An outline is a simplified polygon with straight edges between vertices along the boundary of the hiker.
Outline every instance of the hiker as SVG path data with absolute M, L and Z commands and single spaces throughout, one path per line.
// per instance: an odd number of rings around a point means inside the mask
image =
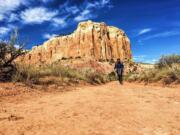
M 123 85 L 123 74 L 124 66 L 120 59 L 118 58 L 115 64 L 114 70 L 115 68 L 118 78 L 118 79 L 121 85 L 122 83 Z

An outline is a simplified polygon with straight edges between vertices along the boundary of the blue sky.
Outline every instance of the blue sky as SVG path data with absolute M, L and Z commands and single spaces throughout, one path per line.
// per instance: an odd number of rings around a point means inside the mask
M 130 39 L 131 43 L 132 51 L 135 61 L 139 61 L 151 63 L 155 62 L 161 55 L 171 54 L 173 53 L 180 54 L 180 0 L 0 0 L 0 40 L 6 40 L 11 32 L 14 28 L 18 28 L 21 40 L 27 43 L 27 48 L 31 48 L 32 46 L 41 44 L 48 39 L 53 36 L 65 34 L 69 34 L 75 30 L 79 22 L 87 20 L 91 20 L 99 22 L 104 22 L 110 25 L 116 26 L 124 30 Z

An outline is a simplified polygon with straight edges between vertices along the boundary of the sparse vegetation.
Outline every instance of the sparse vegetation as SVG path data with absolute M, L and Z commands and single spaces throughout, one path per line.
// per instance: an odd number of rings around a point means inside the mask
M 24 45 L 19 43 L 17 39 L 17 31 L 13 31 L 15 32 L 12 34 L 9 42 L 5 42 L 1 41 L 0 44 L 0 81 L 6 81 L 10 80 L 13 74 L 16 70 L 16 67 L 14 61 L 17 57 L 21 56 L 24 52 L 23 47 Z
M 15 64 L 15 59 L 24 54 L 23 45 L 17 42 L 17 32 L 15 31 L 12 35 L 9 42 L 0 42 L 0 81 L 9 81 L 11 80 L 15 82 L 22 82 L 28 84 L 38 84 L 42 85 L 55 84 L 61 85 L 65 84 L 65 85 L 73 83 L 86 82 L 93 84 L 99 84 L 107 82 L 117 80 L 116 75 L 113 71 L 109 74 L 105 74 L 101 72 L 97 72 L 94 68 L 82 68 L 81 70 L 68 67 L 58 64 L 47 65 L 34 67 L 29 65 Z M 135 82 L 133 81 L 149 83 L 156 82 L 162 82 L 163 84 L 180 83 L 180 55 L 174 55 L 162 56 L 153 68 L 146 69 L 139 73 L 135 73 L 131 72 L 125 76 L 125 79 L 130 82 Z M 110 63 L 114 63 L 114 61 L 110 59 Z M 129 63 L 133 65 L 133 62 L 129 61 Z M 76 57 L 77 60 L 81 57 Z M 62 59 L 67 60 L 67 57 Z M 71 59 L 73 58 L 68 58 Z
M 113 76 L 111 74 L 109 75 L 97 72 L 93 69 L 87 69 L 85 68 L 80 70 L 76 69 L 73 69 L 69 67 L 66 67 L 62 65 L 56 63 L 56 64 L 40 66 L 41 67 L 35 67 L 31 65 L 24 65 L 20 63 L 18 63 L 18 64 L 14 62 L 17 58 L 25 53 L 24 48 L 23 50 L 24 45 L 19 43 L 18 40 L 17 36 L 17 31 L 15 31 L 12 35 L 9 42 L 0 42 L 0 81 L 5 81 L 22 82 L 30 85 L 35 84 L 46 85 L 51 84 L 66 85 L 72 83 L 78 83 L 82 81 L 94 84 L 99 84 L 107 82 L 111 80 L 112 80 Z M 71 59 L 73 58 L 63 58 L 63 60 Z M 80 57 L 75 58 L 79 60 Z
M 162 56 L 156 64 L 156 66 L 155 67 L 151 69 L 147 69 L 144 71 L 140 73 L 131 73 L 126 76 L 126 80 L 130 82 L 136 81 L 140 82 L 151 83 L 156 82 L 160 82 L 166 85 L 169 84 L 175 83 L 176 84 L 180 83 L 180 55 L 171 55 L 167 56 Z
M 55 65 L 44 66 L 33 68 L 35 67 L 29 66 L 19 65 L 18 64 L 16 73 L 13 75 L 12 80 L 15 82 L 23 82 L 27 84 L 57 84 L 59 85 L 73 83 L 78 83 L 81 81 L 82 81 L 94 84 L 99 84 L 107 82 L 112 80 L 113 79 L 113 75 L 108 75 L 100 73 L 98 73 L 92 69 L 80 69 L 82 70 L 73 69 L 69 67 L 65 67 L 59 64 L 57 66 L 57 64 Z
M 180 64 L 180 55 L 173 54 L 173 55 L 162 56 L 159 60 L 156 65 L 157 67 L 158 68 L 171 67 L 175 64 Z

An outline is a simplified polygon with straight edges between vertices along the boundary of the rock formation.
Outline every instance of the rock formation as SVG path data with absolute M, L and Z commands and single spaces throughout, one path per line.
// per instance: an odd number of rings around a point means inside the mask
M 42 45 L 34 47 L 33 48 L 30 52 L 25 55 L 21 60 L 27 63 L 32 64 L 43 63 L 48 64 L 59 61 L 63 59 L 69 59 L 78 58 L 87 59 L 91 59 L 99 61 L 107 61 L 113 59 L 121 58 L 123 60 L 127 59 L 131 59 L 131 53 L 130 42 L 128 38 L 125 33 L 121 30 L 117 28 L 112 26 L 108 26 L 104 23 L 98 23 L 90 21 L 86 21 L 88 22 L 80 22 L 77 28 L 72 34 L 64 36 L 55 37 L 49 40 Z

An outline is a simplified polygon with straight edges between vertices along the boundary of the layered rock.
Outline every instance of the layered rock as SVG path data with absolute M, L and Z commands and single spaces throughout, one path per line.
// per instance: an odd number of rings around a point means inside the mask
M 108 26 L 104 23 L 98 23 L 90 21 L 86 21 L 88 22 L 80 22 L 77 28 L 72 34 L 64 36 L 55 37 L 49 40 L 42 45 L 34 47 L 33 48 L 29 53 L 24 56 L 21 60 L 27 63 L 32 64 L 43 63 L 48 64 L 56 62 L 65 59 L 75 58 L 90 59 L 101 61 L 101 60 L 106 61 L 119 58 L 123 60 L 127 59 L 131 59 L 131 53 L 130 42 L 128 38 L 124 32 L 116 27 Z

